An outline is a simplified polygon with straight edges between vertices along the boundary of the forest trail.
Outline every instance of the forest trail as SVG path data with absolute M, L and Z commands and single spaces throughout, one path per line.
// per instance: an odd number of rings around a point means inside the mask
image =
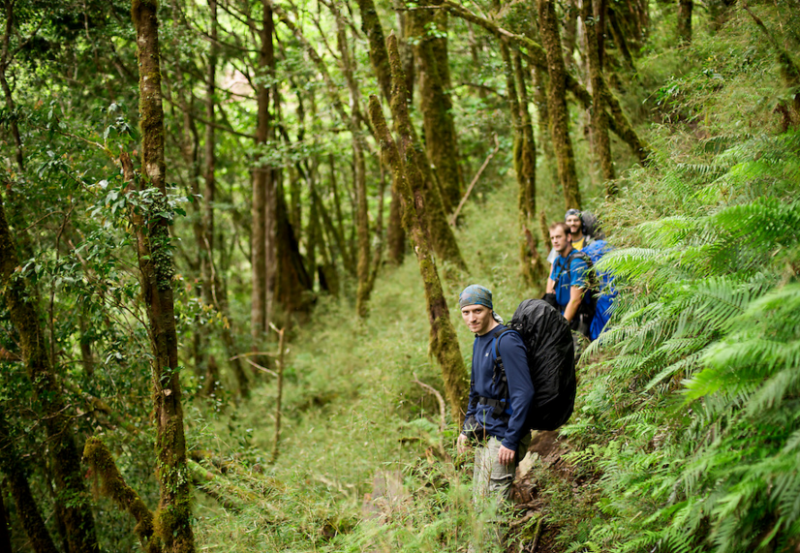
M 383 2 L 368 0 L 47 1 L 6 0 L 0 17 L 0 550 L 30 553 L 462 552 L 493 535 L 506 553 L 673 553 L 797 553 L 800 549 L 800 371 L 800 201 L 800 3 L 796 0 L 649 1 L 566 0 Z M 586 350 L 578 367 L 578 391 L 572 419 L 555 433 L 537 433 L 500 521 L 473 501 L 472 456 L 455 450 L 474 340 L 459 316 L 457 297 L 465 285 L 479 283 L 493 290 L 495 311 L 508 319 L 522 299 L 541 296 L 547 273 L 548 227 L 572 207 L 597 214 L 613 248 L 600 263 L 620 291 L 608 330 Z M 456 218 L 464 189 L 490 154 L 491 159 Z

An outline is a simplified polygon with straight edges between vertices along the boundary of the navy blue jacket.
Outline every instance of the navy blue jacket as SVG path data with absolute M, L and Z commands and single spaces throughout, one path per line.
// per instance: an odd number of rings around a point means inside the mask
M 525 431 L 524 424 L 534 393 L 526 358 L 526 348 L 520 335 L 515 331 L 507 332 L 500 337 L 498 347 L 507 375 L 512 413 L 508 423 L 492 416 L 493 407 L 485 405 L 473 406 L 479 396 L 494 399 L 501 399 L 492 384 L 492 380 L 495 357 L 494 353 L 495 335 L 505 329 L 505 325 L 499 325 L 482 336 L 475 336 L 473 347 L 472 374 L 469 405 L 466 416 L 474 415 L 485 428 L 488 434 L 501 440 L 503 446 L 512 450 L 516 450 Z

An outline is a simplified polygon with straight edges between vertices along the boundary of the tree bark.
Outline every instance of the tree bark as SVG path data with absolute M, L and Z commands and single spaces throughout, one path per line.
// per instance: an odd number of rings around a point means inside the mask
M 252 289 L 251 296 L 251 329 L 252 351 L 261 351 L 267 328 L 269 284 L 268 272 L 270 255 L 266 248 L 273 243 L 270 239 L 270 227 L 273 221 L 271 214 L 273 201 L 274 187 L 271 168 L 263 161 L 257 158 L 253 170 L 251 252 Z M 257 107 L 257 122 L 255 144 L 257 150 L 265 148 L 273 133 L 272 122 L 270 111 L 270 84 L 265 84 L 264 79 L 271 82 L 274 74 L 275 59 L 273 41 L 274 28 L 271 4 L 269 0 L 262 0 L 262 20 L 259 32 L 261 42 L 258 57 L 258 68 L 262 78 L 256 87 Z M 261 364 L 267 362 L 266 358 L 259 357 L 257 361 Z
M 286 324 L 290 323 L 288 318 L 293 314 L 306 315 L 310 306 L 311 279 L 306 271 L 305 266 L 294 231 L 288 217 L 288 208 L 282 186 L 278 186 L 275 191 L 276 207 L 276 255 L 277 261 L 274 297 L 287 315 Z
M 391 76 L 383 29 L 374 4 L 373 0 L 358 0 L 362 22 L 362 29 L 368 38 L 370 59 L 378 81 L 384 99 L 388 102 L 391 98 Z M 400 200 L 399 195 L 393 182 L 391 189 L 391 198 L 390 213 L 387 232 L 388 254 L 389 261 L 395 265 L 400 265 L 403 261 L 405 250 L 405 237 L 400 210 Z
M 577 47 L 578 39 L 578 14 L 579 10 L 576 4 L 576 0 L 568 0 L 562 4 L 563 13 L 564 38 L 563 43 L 565 63 L 567 68 L 571 71 L 575 71 L 574 53 Z
M 94 474 L 100 479 L 100 491 L 117 505 L 120 509 L 128 511 L 137 523 L 134 530 L 142 548 L 146 553 L 161 553 L 162 545 L 158 536 L 154 536 L 154 515 L 147 507 L 136 492 L 124 480 L 118 469 L 111 453 L 99 438 L 92 437 L 86 441 L 84 449 L 84 458 Z
M 337 42 L 339 47 L 342 69 L 349 93 L 350 102 L 349 125 L 352 136 L 354 175 L 354 186 L 356 194 L 356 227 L 358 251 L 356 270 L 357 279 L 356 312 L 361 319 L 366 318 L 368 314 L 368 303 L 371 292 L 371 287 L 369 275 L 370 265 L 370 246 L 369 219 L 366 180 L 365 144 L 360 127 L 359 118 L 360 91 L 355 78 L 355 70 L 354 63 L 351 59 L 347 36 L 347 29 L 337 9 L 334 13 L 337 27 Z
M 17 515 L 35 553 L 59 553 L 48 531 L 43 518 L 30 488 L 24 463 L 19 457 L 6 420 L 4 414 L 0 411 L 0 469 L 6 477 L 16 509 Z M 11 553 L 10 536 L 4 507 L 0 513 L 0 524 L 2 528 L 0 532 L 0 548 Z M 5 533 L 5 540 L 1 539 Z
M 391 90 L 391 77 L 388 57 L 388 53 L 385 46 L 385 38 L 381 22 L 376 10 L 375 5 L 373 0 L 357 0 L 361 15 L 361 28 L 367 37 L 369 44 L 369 55 L 372 66 L 375 72 L 382 95 L 388 101 L 390 100 Z
M 425 182 L 423 168 L 425 157 L 419 155 L 418 145 L 409 116 L 405 88 L 405 78 L 395 36 L 390 34 L 387 41 L 392 77 L 392 96 L 391 109 L 399 137 L 399 147 L 395 143 L 384 119 L 379 100 L 373 95 L 370 99 L 370 116 L 381 142 L 381 150 L 392 169 L 403 201 L 404 223 L 413 243 L 425 289 L 427 310 L 431 327 L 430 340 L 430 350 L 441 366 L 446 393 L 454 420 L 461 421 L 468 392 L 468 381 L 455 330 L 451 322 L 448 308 L 431 250 L 425 227 L 427 219 L 426 214 Z
M 692 22 L 693 0 L 678 0 L 677 30 L 679 41 L 683 44 L 690 44 L 692 39 Z
M 631 70 L 635 70 L 635 67 L 626 36 L 626 33 L 623 29 L 616 10 L 609 8 L 607 11 L 609 25 L 613 39 L 627 66 Z
M 553 0 L 537 0 L 540 34 L 546 54 L 549 77 L 548 96 L 548 108 L 550 119 L 550 130 L 557 161 L 558 173 L 564 196 L 566 209 L 581 209 L 581 198 L 578 182 L 573 148 L 569 132 L 569 115 L 566 102 L 566 70 L 562 54 L 555 9 Z
M 0 488 L 0 549 L 11 552 L 11 539 L 9 523 L 7 511 L 5 507 L 4 492 L 1 485 Z M 39 551 L 35 549 L 35 553 L 40 553 Z
M 432 244 L 437 255 L 443 260 L 451 263 L 460 270 L 466 270 L 466 266 L 452 230 L 448 222 L 442 203 L 441 195 L 432 175 L 429 162 L 421 146 L 408 154 L 415 156 L 417 165 L 422 173 L 425 184 L 428 222 L 427 227 Z M 402 66 L 392 67 L 392 86 L 394 91 L 396 86 L 394 74 L 395 70 L 403 73 Z M 409 132 L 415 143 L 419 144 L 409 118 Z M 395 116 L 395 125 L 399 124 Z M 393 40 L 396 47 L 396 36 Z M 395 102 L 394 96 L 391 103 Z M 406 86 L 404 80 L 403 89 Z M 391 53 L 389 51 L 391 64 Z M 407 97 L 407 92 L 403 94 Z
M 57 507 L 63 516 L 69 551 L 92 552 L 99 551 L 95 530 L 94 520 L 90 509 L 80 464 L 80 459 L 70 424 L 70 414 L 61 394 L 56 375 L 48 354 L 46 333 L 41 324 L 35 300 L 36 295 L 30 291 L 23 277 L 16 273 L 20 264 L 9 228 L 2 200 L 0 197 L 0 284 L 11 321 L 19 334 L 20 347 L 27 374 L 33 387 L 35 400 L 43 422 L 52 455 L 53 478 L 55 482 Z
M 593 15 L 595 20 L 595 31 L 597 42 L 597 51 L 599 63 L 601 70 L 604 66 L 605 60 L 605 45 L 606 21 L 608 13 L 608 0 L 598 0 L 593 7 L 594 11 Z M 586 23 L 586 19 L 584 18 L 584 26 Z
M 523 268 L 523 273 L 529 280 L 531 286 L 541 283 L 547 274 L 545 266 L 541 258 L 537 236 L 533 231 L 536 209 L 536 147 L 531 116 L 529 110 L 529 100 L 522 58 L 519 52 L 513 51 L 514 71 L 519 92 L 521 139 L 520 174 L 519 179 L 520 188 L 518 205 L 523 239 L 520 246 Z
M 446 36 L 442 37 L 431 36 L 431 33 L 446 33 L 446 12 L 442 12 L 440 17 L 434 18 L 433 10 L 424 10 L 415 11 L 412 18 L 416 40 L 415 52 L 417 60 L 421 111 L 423 115 L 423 122 L 426 149 L 433 174 L 442 198 L 442 203 L 446 213 L 451 213 L 460 201 L 462 184 L 458 163 L 459 159 L 457 137 L 452 111 L 454 106 L 447 91 L 449 76 Z
M 596 26 L 592 24 L 592 0 L 584 0 L 581 12 L 586 38 L 586 55 L 589 68 L 593 100 L 591 114 L 593 142 L 596 156 L 600 165 L 603 179 L 606 184 L 606 197 L 613 197 L 617 191 L 615 179 L 616 179 L 610 145 L 607 115 L 605 109 L 604 93 L 607 87 L 603 76 L 601 63 L 599 57 L 599 41 L 596 35 Z
M 186 454 L 182 407 L 172 280 L 174 273 L 167 220 L 156 215 L 166 208 L 164 136 L 157 6 L 155 0 L 133 0 L 131 12 L 137 35 L 137 54 L 139 65 L 140 121 L 142 136 L 142 167 L 144 171 L 144 186 L 155 189 L 159 192 L 147 214 L 140 212 L 133 215 L 141 277 L 141 286 L 148 315 L 151 346 L 153 350 L 152 371 L 154 409 L 153 413 L 156 429 L 157 474 L 159 481 L 160 499 L 154 522 L 157 534 L 168 552 L 189 553 L 194 551 L 194 539 L 191 524 L 191 486 L 187 477 Z M 121 158 L 126 179 L 129 183 L 133 182 L 132 162 L 124 152 Z M 143 219 L 146 214 L 148 221 L 146 227 Z
M 2 53 L 0 53 L 0 85 L 3 91 L 7 110 L 11 114 L 15 114 L 15 106 L 9 84 L 7 78 L 7 70 L 12 61 L 9 45 L 15 22 L 14 13 L 15 2 L 12 0 L 4 0 L 5 22 L 4 33 L 2 37 Z M 9 118 L 9 125 L 15 146 L 15 159 L 21 172 L 25 170 L 23 148 L 20 131 L 17 122 L 17 118 L 13 116 Z
M 537 238 L 530 230 L 532 217 L 536 210 L 535 164 L 536 154 L 532 125 L 528 108 L 528 100 L 521 59 L 519 52 L 514 52 L 513 61 L 511 53 L 505 41 L 501 41 L 501 52 L 504 64 L 507 91 L 514 135 L 514 167 L 519 189 L 518 194 L 518 218 L 520 226 L 520 264 L 523 277 L 529 286 L 535 285 L 543 276 L 545 272 L 538 250 Z
M 545 49 L 539 44 L 525 36 L 512 33 L 500 27 L 493 22 L 478 16 L 459 5 L 449 0 L 443 0 L 442 5 L 447 11 L 469 22 L 475 23 L 500 39 L 506 38 L 513 42 L 517 48 L 525 48 L 525 55 L 530 63 L 537 68 L 549 70 Z M 612 110 L 612 116 L 610 120 L 610 129 L 629 145 L 635 154 L 639 157 L 640 163 L 644 164 L 650 152 L 648 147 L 633 130 L 621 109 Z M 589 108 L 592 103 L 591 95 L 572 74 L 562 72 L 565 86 L 585 108 Z M 614 107 L 610 100 L 610 107 Z M 619 108 L 618 101 L 615 107 Z

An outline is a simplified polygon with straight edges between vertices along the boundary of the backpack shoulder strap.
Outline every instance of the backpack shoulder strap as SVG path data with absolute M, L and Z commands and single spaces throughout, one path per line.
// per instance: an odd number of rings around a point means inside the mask
M 567 256 L 566 273 L 567 271 L 568 282 L 572 283 L 571 274 L 571 267 L 572 261 L 576 258 L 583 260 L 587 265 L 587 271 L 593 269 L 593 264 L 589 255 L 581 250 L 572 249 L 574 250 Z
M 498 349 L 499 345 L 499 340 L 501 336 L 508 332 L 514 330 L 510 328 L 505 328 L 504 330 L 494 333 L 494 343 L 493 352 L 494 358 L 502 363 L 502 360 Z

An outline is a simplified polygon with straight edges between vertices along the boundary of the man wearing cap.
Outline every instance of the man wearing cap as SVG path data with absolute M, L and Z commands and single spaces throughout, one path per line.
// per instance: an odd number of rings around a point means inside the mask
M 583 233 L 583 226 L 582 213 L 576 209 L 568 209 L 565 215 L 565 223 L 569 229 L 569 238 L 573 248 L 580 251 L 586 246 L 593 242 L 593 238 Z M 548 256 L 547 260 L 551 265 L 551 273 L 552 271 L 552 266 L 559 254 L 553 247 Z M 548 292 L 554 292 L 551 289 L 551 282 L 548 282 Z
M 472 438 L 476 441 L 474 472 L 474 494 L 476 498 L 485 497 L 494 492 L 502 498 L 506 497 L 514 478 L 518 461 L 525 455 L 530 439 L 530 430 L 525 427 L 525 421 L 534 393 L 526 358 L 526 348 L 520 335 L 515 331 L 508 329 L 494 312 L 491 291 L 479 285 L 471 285 L 464 289 L 459 298 L 462 318 L 474 336 L 470 393 L 464 430 L 458 439 L 458 453 L 465 453 Z M 508 383 L 508 395 L 503 392 L 501 382 L 493 382 L 496 354 L 502 359 Z

